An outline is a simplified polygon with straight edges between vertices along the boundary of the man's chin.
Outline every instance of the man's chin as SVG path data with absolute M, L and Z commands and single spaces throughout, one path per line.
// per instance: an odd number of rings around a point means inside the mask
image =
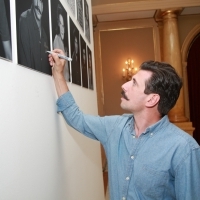
M 122 103 L 124 102 L 121 102 L 120 105 L 123 110 L 127 110 L 126 106 Z

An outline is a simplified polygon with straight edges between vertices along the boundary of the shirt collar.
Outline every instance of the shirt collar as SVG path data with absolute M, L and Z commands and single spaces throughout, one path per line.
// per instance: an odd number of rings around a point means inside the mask
M 143 134 L 146 135 L 146 134 L 150 134 L 152 137 L 152 132 L 153 134 L 154 135 L 165 126 L 169 123 L 169 119 L 167 115 L 166 115 L 159 120 L 159 121 L 152 125 L 148 127 L 147 128 Z M 133 115 L 131 119 L 129 119 L 128 123 L 131 124 L 130 127 L 130 132 L 132 135 L 134 131 L 135 133 L 133 126 L 134 128 L 134 117 Z

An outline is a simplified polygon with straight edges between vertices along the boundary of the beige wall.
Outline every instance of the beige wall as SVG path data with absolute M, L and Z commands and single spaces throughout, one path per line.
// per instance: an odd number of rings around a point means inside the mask
M 200 24 L 200 15 L 186 15 L 184 16 L 179 16 L 178 19 L 179 37 L 180 35 L 180 45 L 181 47 L 185 39 L 189 33 L 196 25 Z
M 102 61 L 103 80 L 105 100 L 105 111 L 106 115 L 120 114 L 125 112 L 120 108 L 121 86 L 123 84 L 122 73 L 122 68 L 125 67 L 125 61 L 128 57 L 134 60 L 134 66 L 139 67 L 141 63 L 145 60 L 150 60 L 150 59 L 154 60 L 153 30 L 151 26 L 148 28 L 137 28 L 120 30 L 102 31 L 100 35 L 101 39 Z
M 143 61 L 151 59 L 160 60 L 160 54 L 159 47 L 160 49 L 159 36 L 159 31 L 156 22 L 152 19 L 141 20 L 135 20 L 112 22 L 103 23 L 99 23 L 95 29 L 94 35 L 95 43 L 95 59 L 97 70 L 96 68 L 98 104 L 99 112 L 102 116 L 103 115 L 121 114 L 125 112 L 120 107 L 120 99 L 121 85 L 123 84 L 122 73 L 122 69 L 125 65 L 124 63 L 127 58 L 133 58 L 136 66 L 139 66 Z M 184 41 L 188 35 L 191 30 L 196 26 L 200 24 L 200 15 L 188 15 L 184 16 L 178 16 L 178 24 L 180 40 L 180 47 L 182 47 Z M 187 104 L 188 104 L 188 100 L 185 100 L 186 104 Z M 187 116 L 189 111 L 186 109 Z
M 102 82 L 101 86 L 103 87 L 103 103 L 104 115 L 109 115 L 122 114 L 127 111 L 122 110 L 120 106 L 121 90 L 121 86 L 124 82 L 122 75 L 122 70 L 125 66 L 125 61 L 129 58 L 134 60 L 134 66 L 139 67 L 142 62 L 148 60 L 160 60 L 159 54 L 158 35 L 158 31 L 157 26 L 153 19 L 150 20 L 137 20 L 116 22 L 110 23 L 106 23 L 99 25 L 95 31 L 96 37 L 99 36 L 99 40 L 96 41 L 99 42 L 99 47 L 95 53 L 95 56 L 97 56 L 96 62 L 99 62 L 97 66 L 101 65 L 102 71 Z M 101 55 L 98 60 L 99 54 Z M 98 101 L 102 104 L 101 100 Z

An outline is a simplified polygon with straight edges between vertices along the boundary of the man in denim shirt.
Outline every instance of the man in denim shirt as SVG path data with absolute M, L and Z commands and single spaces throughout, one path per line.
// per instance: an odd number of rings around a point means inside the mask
M 170 123 L 167 115 L 170 110 L 175 104 L 179 96 L 180 90 L 182 86 L 182 82 L 172 66 L 166 63 L 150 61 L 142 64 L 139 71 L 132 78 L 132 80 L 122 85 L 122 90 L 121 107 L 129 111 L 133 114 L 118 116 L 107 116 L 103 117 L 86 115 L 79 110 L 69 90 L 63 75 L 65 61 L 58 58 L 57 54 L 50 55 L 49 59 L 52 70 L 57 92 L 59 97 L 57 103 L 59 112 L 61 112 L 69 125 L 90 138 L 100 141 L 104 147 L 108 161 L 109 182 L 110 196 L 110 200 L 200 200 L 200 147 L 191 136 L 171 123 Z M 62 50 L 54 50 L 54 52 L 63 54 Z

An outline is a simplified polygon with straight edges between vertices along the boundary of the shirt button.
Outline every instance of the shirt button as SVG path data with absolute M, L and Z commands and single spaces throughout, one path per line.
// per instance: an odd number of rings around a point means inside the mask
M 126 176 L 126 180 L 129 180 L 131 178 L 127 177 Z
M 131 156 L 131 159 L 134 159 L 134 156 Z
M 154 136 L 153 135 L 153 133 L 150 133 L 150 137 Z
M 135 136 L 132 137 L 135 138 Z
M 123 196 L 122 200 L 126 200 L 125 196 L 124 198 Z

